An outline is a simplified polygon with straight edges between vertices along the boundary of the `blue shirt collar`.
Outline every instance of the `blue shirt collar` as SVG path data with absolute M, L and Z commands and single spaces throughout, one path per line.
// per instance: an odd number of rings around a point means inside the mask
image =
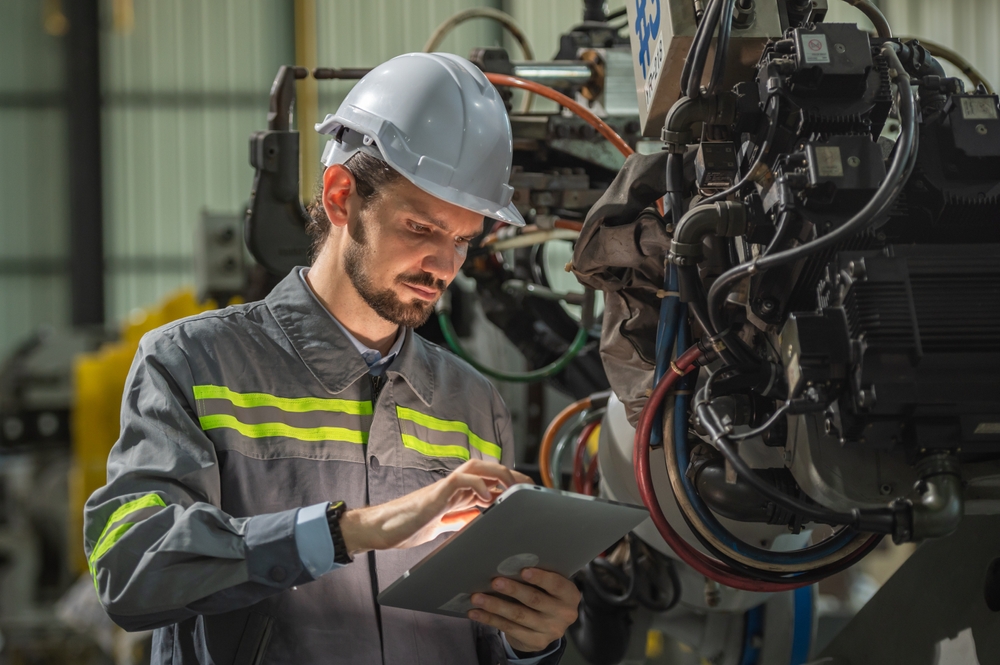
M 306 289 L 357 350 L 368 366 L 370 375 L 381 376 L 398 354 L 401 349 L 405 339 L 404 331 L 401 326 L 397 334 L 396 340 L 384 358 L 380 352 L 367 346 L 359 340 L 335 317 L 326 309 L 313 291 L 306 278 L 306 274 L 309 268 L 302 268 L 299 272 L 299 276 Z

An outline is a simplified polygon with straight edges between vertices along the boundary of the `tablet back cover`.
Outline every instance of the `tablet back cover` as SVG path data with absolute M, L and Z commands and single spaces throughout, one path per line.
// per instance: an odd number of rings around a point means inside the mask
M 382 605 L 464 618 L 471 607 L 470 595 L 476 592 L 490 593 L 491 579 L 502 576 L 520 580 L 520 570 L 525 567 L 537 567 L 569 577 L 648 517 L 645 507 L 627 505 L 559 491 L 524 485 L 511 492 L 386 588 L 377 598 Z

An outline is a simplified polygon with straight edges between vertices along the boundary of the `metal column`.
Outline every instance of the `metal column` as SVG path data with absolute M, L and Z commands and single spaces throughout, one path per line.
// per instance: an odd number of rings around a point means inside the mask
M 64 4 L 69 26 L 66 41 L 67 69 L 68 153 L 70 221 L 69 245 L 71 318 L 73 325 L 98 324 L 104 323 L 104 278 L 102 184 L 100 65 L 99 50 L 99 0 L 73 0 Z

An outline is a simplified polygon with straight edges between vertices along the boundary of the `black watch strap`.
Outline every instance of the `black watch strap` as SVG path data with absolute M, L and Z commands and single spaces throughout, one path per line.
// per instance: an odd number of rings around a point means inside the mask
M 340 519 L 347 509 L 346 504 L 342 501 L 331 502 L 326 511 L 327 520 L 334 546 L 334 562 L 338 564 L 347 564 L 352 562 L 353 558 L 347 550 L 340 526 Z

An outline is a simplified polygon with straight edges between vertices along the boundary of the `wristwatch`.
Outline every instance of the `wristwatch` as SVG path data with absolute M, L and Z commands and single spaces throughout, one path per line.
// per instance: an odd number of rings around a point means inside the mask
M 331 502 L 326 511 L 327 520 L 334 546 L 334 563 L 344 565 L 352 562 L 353 558 L 348 551 L 342 533 L 340 526 L 340 519 L 347 509 L 346 504 L 342 501 Z

